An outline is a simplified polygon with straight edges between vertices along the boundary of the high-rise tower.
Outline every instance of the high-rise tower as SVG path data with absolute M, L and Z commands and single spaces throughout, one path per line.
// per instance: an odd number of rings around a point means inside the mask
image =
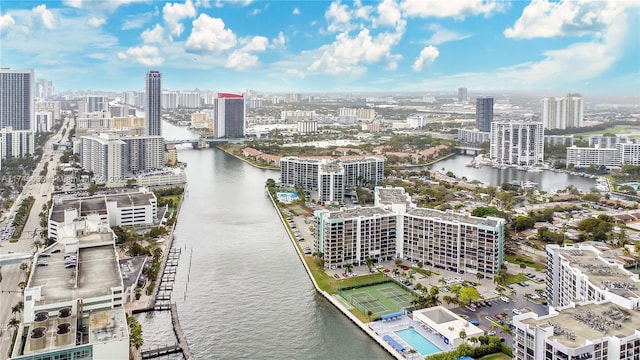
M 241 138 L 245 136 L 245 100 L 243 95 L 224 93 L 219 93 L 214 103 L 215 107 L 214 132 L 214 137 L 219 138 Z
M 10 127 L 14 130 L 35 130 L 35 105 L 34 100 L 35 88 L 34 69 L 18 69 L 0 68 L 0 128 Z
M 458 90 L 458 101 L 460 102 L 464 102 L 468 100 L 468 91 L 466 87 L 459 87 Z
M 584 111 L 583 98 L 578 94 L 569 94 L 565 97 L 556 97 L 544 98 L 542 102 L 542 120 L 546 129 L 559 129 L 578 128 L 583 126 Z
M 147 72 L 145 83 L 146 87 L 145 96 L 145 134 L 150 135 L 161 136 L 161 100 L 162 96 L 161 73 L 156 70 L 151 70 Z
M 494 101 L 493 97 L 478 97 L 476 100 L 476 128 L 481 131 L 486 132 L 491 132 L 491 124 L 493 120 L 493 109 Z

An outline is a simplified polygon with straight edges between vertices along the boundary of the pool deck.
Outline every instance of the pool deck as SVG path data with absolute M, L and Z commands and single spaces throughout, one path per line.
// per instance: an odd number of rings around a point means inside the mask
M 413 327 L 415 331 L 428 340 L 442 351 L 451 351 L 455 349 L 450 345 L 444 344 L 443 339 L 439 336 L 426 329 L 421 322 L 413 320 L 406 315 L 404 315 L 394 320 L 389 320 L 383 321 L 383 320 L 367 323 L 366 325 L 375 332 L 378 336 L 382 337 L 388 335 L 407 349 L 413 348 L 395 333 L 397 331 L 404 330 Z M 423 357 L 431 354 L 421 354 Z

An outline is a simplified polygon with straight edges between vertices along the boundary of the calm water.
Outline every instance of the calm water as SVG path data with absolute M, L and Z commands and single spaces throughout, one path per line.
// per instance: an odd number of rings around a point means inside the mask
M 216 149 L 198 150 L 184 148 L 179 151 L 179 160 L 187 162 L 188 190 L 178 221 L 175 246 L 183 249 L 173 294 L 173 301 L 177 303 L 181 323 L 195 359 L 390 359 L 391 357 L 324 299 L 316 293 L 264 190 L 265 181 L 270 177 L 277 178 L 278 172 L 257 169 Z M 169 312 L 137 315 L 143 326 L 146 346 L 174 343 Z M 185 129 L 168 126 L 165 122 L 164 127 L 172 135 L 164 134 L 168 138 L 184 138 Z
M 466 177 L 469 181 L 476 180 L 495 186 L 499 186 L 506 182 L 510 182 L 514 180 L 523 181 L 530 181 L 538 184 L 538 189 L 549 192 L 558 189 L 564 189 L 569 185 L 573 185 L 579 189 L 588 192 L 591 188 L 595 187 L 595 179 L 586 178 L 579 176 L 549 171 L 537 172 L 537 173 L 518 170 L 515 168 L 499 169 L 487 166 L 483 166 L 478 169 L 466 166 L 473 160 L 473 156 L 465 155 L 457 155 L 432 165 L 430 170 L 439 170 L 444 169 L 452 172 L 459 177 Z

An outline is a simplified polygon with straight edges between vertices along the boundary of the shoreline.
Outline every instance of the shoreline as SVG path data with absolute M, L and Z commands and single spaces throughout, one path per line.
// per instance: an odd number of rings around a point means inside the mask
M 215 145 L 215 148 L 220 150 L 252 166 L 259 169 L 266 170 L 278 170 L 278 172 L 280 168 L 275 166 L 264 166 L 256 164 L 250 161 L 245 158 L 239 156 L 223 148 L 218 145 Z
M 319 293 L 344 315 L 362 330 L 366 334 L 375 341 L 392 356 L 397 359 L 402 360 L 406 359 L 401 353 L 396 352 L 394 348 L 375 333 L 375 331 L 370 328 L 353 314 L 339 301 L 327 292 L 322 290 L 317 283 L 310 269 L 307 264 L 303 254 L 285 219 L 283 215 L 279 210 L 271 194 L 267 192 L 269 198 L 280 219 L 280 220 L 286 231 L 289 239 L 296 250 L 297 254 L 305 269 L 317 293 Z

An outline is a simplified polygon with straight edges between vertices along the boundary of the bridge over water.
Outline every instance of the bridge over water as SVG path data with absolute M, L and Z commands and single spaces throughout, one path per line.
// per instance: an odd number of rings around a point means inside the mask
M 198 137 L 200 138 L 184 139 L 164 139 L 165 146 L 171 144 L 175 145 L 186 144 L 191 144 L 195 148 L 205 148 L 217 143 L 244 143 L 250 139 L 244 138 L 206 138 Z

